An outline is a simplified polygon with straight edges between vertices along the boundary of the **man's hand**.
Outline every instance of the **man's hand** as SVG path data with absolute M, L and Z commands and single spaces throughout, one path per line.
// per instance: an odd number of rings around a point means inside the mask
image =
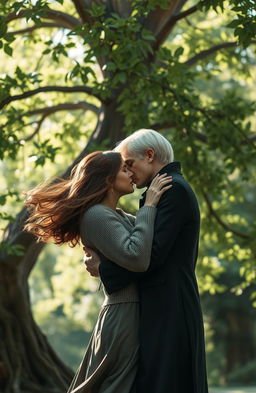
M 86 247 L 83 247 L 84 252 L 85 250 L 84 262 L 86 266 L 86 270 L 90 273 L 91 276 L 95 277 L 99 277 L 99 266 L 101 262 L 99 257 L 97 253 L 91 249 Z

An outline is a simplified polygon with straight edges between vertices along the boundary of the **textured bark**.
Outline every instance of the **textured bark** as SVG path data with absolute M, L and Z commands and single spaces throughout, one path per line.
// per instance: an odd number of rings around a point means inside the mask
M 39 243 L 35 247 L 32 243 L 28 249 L 23 263 L 29 261 L 31 266 L 13 263 L 8 257 L 8 262 L 1 260 L 0 267 L 1 282 L 0 291 L 1 304 L 0 305 L 0 332 L 1 336 L 0 359 L 0 384 L 2 392 L 31 392 L 40 387 L 44 391 L 57 391 L 56 386 L 64 391 L 71 379 L 73 374 L 71 370 L 64 365 L 57 357 L 52 349 L 49 345 L 46 338 L 41 332 L 33 319 L 30 306 L 26 276 L 32 265 L 35 261 L 42 247 Z M 23 267 L 27 267 L 27 271 Z

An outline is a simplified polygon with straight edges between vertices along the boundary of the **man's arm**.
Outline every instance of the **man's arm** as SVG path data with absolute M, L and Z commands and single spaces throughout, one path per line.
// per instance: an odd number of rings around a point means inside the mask
M 99 266 L 101 262 L 100 256 L 92 249 L 89 248 L 84 246 L 83 249 L 85 253 L 83 260 L 86 266 L 86 270 L 90 273 L 91 276 L 95 277 L 99 277 Z
M 107 292 L 110 294 L 124 288 L 130 284 L 137 281 L 138 279 L 143 273 L 137 272 L 132 272 L 125 269 L 116 264 L 108 259 L 103 257 L 99 266 L 99 272 L 101 280 L 102 281 Z
M 123 288 L 138 279 L 140 273 L 136 273 L 126 270 L 102 255 L 99 256 L 96 252 L 88 247 L 83 247 L 85 255 L 83 260 L 86 266 L 86 270 L 90 273 L 91 276 L 96 277 L 101 276 L 102 281 L 108 292 L 111 293 Z

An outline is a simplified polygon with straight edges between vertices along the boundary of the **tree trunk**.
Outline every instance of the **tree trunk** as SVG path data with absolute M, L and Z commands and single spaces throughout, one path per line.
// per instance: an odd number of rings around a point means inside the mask
M 244 365 L 248 362 L 254 360 L 256 355 L 256 348 L 254 342 L 254 327 L 255 322 L 251 315 L 246 310 L 238 309 L 226 311 L 227 332 L 226 339 L 226 375 L 233 371 L 238 367 L 236 366 Z
M 33 319 L 29 297 L 28 277 L 44 245 L 35 241 L 35 237 L 22 231 L 22 224 L 26 217 L 26 209 L 23 208 L 17 217 L 15 222 L 9 225 L 6 230 L 5 241 L 11 246 L 18 244 L 24 247 L 24 255 L 9 255 L 3 252 L 0 256 L 0 275 L 1 279 L 0 296 L 0 391 L 4 393 L 65 393 L 74 373 L 60 361 Z M 99 146 L 107 137 L 109 148 L 113 148 L 114 144 L 123 137 L 122 131 L 124 122 L 123 117 L 116 109 L 116 101 L 111 101 L 102 109 L 97 126 L 86 147 L 62 176 L 67 178 L 73 166 L 89 151 L 94 150 L 95 145 L 99 150 Z
M 24 283 L 19 265 L 7 264 L 3 262 L 0 265 L 0 271 L 2 282 L 0 289 L 1 304 L 0 305 L 0 323 L 1 343 L 0 354 L 1 360 L 0 365 L 0 386 L 2 392 L 18 393 L 22 392 L 30 393 L 38 391 L 43 392 L 56 392 L 64 391 L 67 387 L 73 375 L 72 371 L 61 362 L 49 345 L 45 337 L 41 332 L 33 319 L 30 307 L 29 299 L 27 295 L 28 289 Z

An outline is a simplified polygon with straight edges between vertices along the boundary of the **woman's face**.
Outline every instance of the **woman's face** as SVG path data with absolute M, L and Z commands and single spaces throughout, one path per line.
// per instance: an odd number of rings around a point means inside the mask
M 123 195 L 131 193 L 134 191 L 134 184 L 132 180 L 133 173 L 127 168 L 127 166 L 123 160 L 122 161 L 120 169 L 112 186 L 112 189 L 118 193 L 119 195 Z

